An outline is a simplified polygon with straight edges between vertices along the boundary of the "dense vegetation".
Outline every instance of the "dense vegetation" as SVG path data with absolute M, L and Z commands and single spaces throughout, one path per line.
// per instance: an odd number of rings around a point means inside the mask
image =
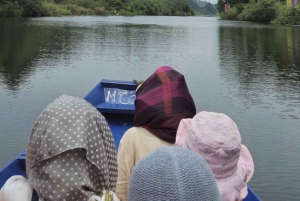
M 219 0 L 218 5 L 218 9 L 220 13 L 221 19 L 233 20 L 237 20 L 257 22 L 264 23 L 287 24 L 294 25 L 300 25 L 300 9 L 299 5 L 296 7 L 287 7 L 285 1 L 279 1 L 275 2 L 271 0 L 262 0 L 246 2 L 249 0 L 242 0 L 242 2 L 238 2 L 238 0 L 234 0 L 231 4 L 232 8 L 226 12 L 223 11 L 224 5 L 223 0 Z
M 50 16 L 73 15 L 107 15 L 108 13 L 114 15 L 173 15 L 195 15 L 195 13 L 186 0 L 0 0 L 0 16 Z

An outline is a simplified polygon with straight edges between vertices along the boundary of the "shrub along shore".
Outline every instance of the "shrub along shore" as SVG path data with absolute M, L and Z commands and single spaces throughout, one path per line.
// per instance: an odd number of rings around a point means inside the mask
M 269 0 L 259 0 L 258 2 L 246 3 L 237 3 L 233 5 L 231 9 L 225 12 L 221 10 L 220 15 L 221 19 L 230 20 L 236 20 L 256 22 L 265 23 L 279 24 L 288 25 L 300 25 L 300 6 L 294 7 L 287 7 L 285 1 L 281 2 L 282 1 L 277 1 L 277 2 Z
M 195 15 L 195 13 L 186 0 L 0 0 L 0 17 L 11 16 L 34 16 L 32 17 L 41 16 L 54 16 L 77 15 L 109 15 L 107 14 L 116 15 L 154 15 L 177 16 L 190 16 Z

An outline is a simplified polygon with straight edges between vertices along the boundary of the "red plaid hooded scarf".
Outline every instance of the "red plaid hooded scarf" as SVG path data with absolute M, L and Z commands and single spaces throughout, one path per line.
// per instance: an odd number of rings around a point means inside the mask
M 166 142 L 175 143 L 176 133 L 181 119 L 186 118 L 193 118 L 196 113 L 195 104 L 190 94 L 186 84 L 184 76 L 172 68 L 165 66 L 164 67 L 160 67 L 143 83 L 136 93 L 135 108 L 134 125 L 142 127 Z

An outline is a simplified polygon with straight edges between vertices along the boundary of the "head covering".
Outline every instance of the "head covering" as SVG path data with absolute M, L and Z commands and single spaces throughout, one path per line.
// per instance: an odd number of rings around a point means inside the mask
M 241 137 L 237 126 L 233 120 L 224 114 L 219 113 L 207 112 L 199 112 L 193 119 L 185 119 L 181 121 L 179 126 L 175 145 L 190 149 L 201 155 L 207 162 L 211 168 L 217 181 L 217 184 L 223 201 L 242 200 L 247 196 L 247 184 L 253 175 L 254 171 L 254 164 L 250 153 L 246 146 L 241 144 Z
M 23 177 L 19 175 L 15 175 L 15 176 L 10 177 L 6 182 L 0 191 L 0 201 L 31 201 L 33 190 L 31 186 L 29 184 L 26 178 Z
M 156 150 L 139 161 L 133 170 L 130 181 L 128 201 L 181 201 L 185 200 L 218 201 L 221 199 L 217 188 L 215 179 L 211 170 L 203 158 L 197 154 L 189 150 L 177 147 L 164 147 Z
M 196 113 L 195 104 L 190 94 L 186 84 L 184 76 L 170 67 L 165 66 L 159 68 L 140 86 L 136 92 L 134 124 L 136 126 L 141 126 L 148 130 L 153 134 L 160 138 L 160 139 L 170 143 L 175 143 L 176 132 L 181 119 L 186 118 L 192 118 Z
M 27 173 L 30 185 L 35 189 L 41 201 L 45 200 L 50 201 L 65 200 L 80 201 L 87 200 L 94 195 L 100 195 L 104 190 L 111 191 L 115 190 L 117 175 L 117 166 L 115 145 L 111 131 L 105 119 L 94 107 L 84 100 L 69 96 L 63 95 L 58 98 L 48 105 L 38 118 L 31 133 L 27 147 L 26 163 Z

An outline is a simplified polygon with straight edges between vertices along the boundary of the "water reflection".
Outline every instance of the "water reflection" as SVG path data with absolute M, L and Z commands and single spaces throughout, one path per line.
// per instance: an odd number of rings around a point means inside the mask
M 18 19 L 11 18 L 11 19 L 0 20 L 0 73 L 1 79 L 11 90 L 15 90 L 22 81 L 31 73 L 32 69 L 32 62 L 34 58 L 38 55 L 38 40 L 36 40 L 36 35 L 31 32 L 27 32 L 28 28 L 26 26 L 22 26 L 23 21 Z
M 288 108 L 300 108 L 300 42 L 299 38 L 300 34 L 300 29 L 292 27 L 283 28 L 277 27 L 258 28 L 248 27 L 241 27 L 219 26 L 220 58 L 221 75 L 231 87 L 236 88 L 238 96 L 242 98 L 246 108 L 250 108 L 250 105 L 260 105 L 264 108 L 272 107 L 274 101 L 284 106 L 282 118 L 300 119 L 300 116 L 297 110 Z
M 0 79 L 7 87 L 10 91 L 18 91 L 18 87 L 24 83 L 32 75 L 33 75 L 36 68 L 52 68 L 54 63 L 59 60 L 63 60 L 68 61 L 69 59 L 70 50 L 76 46 L 77 42 L 81 40 L 80 34 L 76 34 L 76 29 L 72 28 L 66 24 L 63 26 L 32 26 L 27 19 L 9 18 L 0 19 Z M 36 65 L 36 63 L 40 63 L 42 65 Z
M 131 62 L 135 60 L 140 62 L 145 61 L 149 58 L 150 52 L 152 53 L 154 49 L 159 49 L 163 46 L 169 48 L 172 46 L 173 39 L 175 34 L 174 31 L 174 27 L 165 27 L 157 25 L 143 24 L 115 23 L 117 24 L 113 24 L 101 25 L 96 26 L 95 35 L 95 42 L 98 43 L 101 47 L 100 49 L 96 49 L 97 53 L 102 54 L 114 52 L 118 54 L 122 53 L 122 55 L 116 55 L 118 60 L 124 60 L 127 62 Z M 110 49 L 110 51 L 106 51 L 106 47 Z M 121 47 L 122 51 L 119 51 Z
M 110 62 L 112 57 L 121 63 L 126 62 L 147 62 L 151 56 L 155 61 L 155 58 L 162 57 L 171 60 L 174 54 L 183 54 L 177 49 L 177 45 L 187 49 L 190 42 L 188 35 L 190 31 L 184 27 L 166 26 L 151 24 L 137 24 L 115 21 L 109 23 L 102 21 L 104 18 L 93 21 L 80 21 L 85 18 L 79 18 L 79 22 L 72 18 L 63 18 L 31 19 L 8 18 L 10 19 L 0 19 L 0 82 L 4 83 L 8 90 L 14 92 L 18 92 L 21 85 L 30 81 L 30 76 L 34 75 L 37 68 L 41 71 L 53 68 L 74 65 L 74 61 L 82 58 L 82 54 L 86 57 L 90 56 L 97 60 L 100 68 L 108 68 L 102 64 Z M 167 63 L 157 61 L 158 65 L 166 64 Z M 131 21 L 130 18 L 124 20 Z M 151 67 L 156 65 L 151 63 Z
M 54 67 L 67 65 L 78 59 L 82 55 L 101 55 L 101 59 L 110 59 L 107 54 L 116 54 L 125 53 L 122 55 L 113 55 L 119 60 L 131 61 L 133 58 L 132 54 L 137 60 L 142 61 L 146 59 L 149 55 L 148 49 L 159 48 L 161 47 L 152 41 L 158 40 L 166 47 L 171 47 L 173 41 L 171 36 L 175 34 L 172 27 L 165 27 L 157 25 L 138 25 L 118 22 L 110 24 L 99 22 L 92 22 L 83 26 L 75 22 L 66 23 L 58 21 L 49 21 L 47 22 L 13 18 L 0 20 L 0 81 L 4 83 L 10 91 L 17 92 L 20 85 L 26 82 L 36 69 L 36 68 L 53 69 Z M 123 51 L 119 51 L 121 47 L 126 49 Z M 94 48 L 94 52 L 91 52 L 91 48 Z M 159 33 L 164 31 L 164 35 Z

